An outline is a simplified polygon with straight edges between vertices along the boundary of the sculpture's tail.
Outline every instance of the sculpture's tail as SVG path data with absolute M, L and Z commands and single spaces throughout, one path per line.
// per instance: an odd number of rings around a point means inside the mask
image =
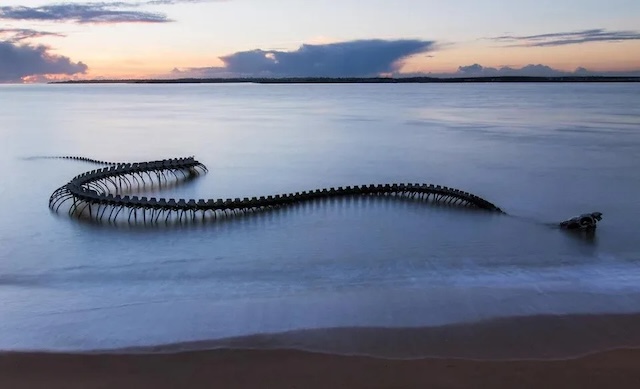
M 91 163 L 102 165 L 116 165 L 119 163 L 98 160 L 86 157 L 76 156 L 34 156 L 30 157 L 23 158 L 26 160 L 51 159 L 62 159 L 73 160 Z

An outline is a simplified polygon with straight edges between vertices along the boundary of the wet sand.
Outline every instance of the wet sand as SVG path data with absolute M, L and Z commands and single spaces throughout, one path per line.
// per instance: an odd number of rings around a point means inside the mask
M 6 388 L 193 388 L 218 387 L 241 388 L 469 388 L 485 387 L 496 388 L 640 388 L 640 347 L 640 315 L 574 315 L 570 316 L 542 316 L 494 320 L 480 323 L 430 328 L 392 329 L 368 329 L 356 328 L 313 330 L 271 335 L 259 335 L 213 342 L 173 345 L 143 349 L 75 354 L 51 353 L 0 353 L 0 388 Z M 404 359 L 379 357 L 386 354 L 406 355 Z M 325 352 L 305 351 L 322 347 L 326 348 Z M 211 350 L 188 351 L 199 347 Z M 360 355 L 344 355 L 349 350 Z M 367 353 L 379 355 L 375 357 L 362 355 Z M 418 353 L 431 357 L 417 357 Z

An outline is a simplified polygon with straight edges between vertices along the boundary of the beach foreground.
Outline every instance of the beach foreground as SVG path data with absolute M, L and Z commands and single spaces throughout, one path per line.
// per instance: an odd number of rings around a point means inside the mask
M 34 354 L 6 355 L 1 358 L 0 388 L 28 388 L 205 388 L 215 387 L 246 388 L 530 388 L 640 388 L 640 350 L 621 349 L 569 360 L 537 361 L 480 361 L 449 359 L 389 360 L 364 357 L 339 356 L 290 350 L 218 350 L 149 355 L 50 355 Z
M 77 354 L 26 352 L 9 352 L 0 354 L 0 388 L 182 388 L 228 387 L 239 388 L 285 387 L 290 388 L 465 388 L 473 387 L 510 388 L 518 387 L 575 388 L 640 388 L 640 315 L 569 315 L 564 316 L 541 316 L 493 320 L 480 323 L 429 328 L 395 329 L 336 329 L 312 330 L 270 335 L 258 335 L 206 343 L 173 345 L 151 348 Z M 392 354 L 392 349 L 398 354 L 432 353 L 429 357 L 385 358 L 379 356 Z M 352 350 L 359 355 L 344 355 L 347 348 Z M 307 351 L 320 348 L 324 342 L 325 352 Z M 364 353 L 378 355 L 371 358 Z

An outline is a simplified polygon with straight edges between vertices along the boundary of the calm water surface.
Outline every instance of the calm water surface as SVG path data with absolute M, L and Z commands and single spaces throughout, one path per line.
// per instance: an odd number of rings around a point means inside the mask
M 640 170 L 640 90 L 636 84 L 531 84 L 423 85 L 41 85 L 0 87 L 0 168 L 2 172 L 0 235 L 0 349 L 95 349 L 202 340 L 267 331 L 338 326 L 424 326 L 522 314 L 592 312 L 640 312 Z M 48 211 L 49 195 L 73 176 L 96 167 L 76 161 L 29 159 L 47 155 L 82 155 L 104 160 L 137 161 L 193 155 L 211 169 L 208 175 L 163 192 L 163 196 L 196 198 L 245 197 L 355 184 L 410 182 L 438 183 L 476 193 L 501 207 L 512 216 L 448 209 L 407 202 L 366 199 L 322 202 L 210 224 L 176 228 L 140 228 L 87 224 Z M 544 225 L 596 209 L 605 215 L 594 240 L 588 240 Z

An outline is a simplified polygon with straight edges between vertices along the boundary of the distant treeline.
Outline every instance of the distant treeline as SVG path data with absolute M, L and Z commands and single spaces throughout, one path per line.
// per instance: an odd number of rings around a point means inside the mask
M 302 77 L 286 78 L 192 78 L 170 79 L 114 79 L 78 80 L 51 82 L 51 84 L 101 84 L 120 83 L 143 84 L 181 84 L 208 83 L 212 84 L 221 83 L 246 83 L 269 84 L 327 84 L 344 83 L 348 84 L 355 83 L 467 83 L 522 82 L 556 82 L 640 82 L 640 77 L 602 76 L 578 76 L 556 77 L 533 77 L 511 76 L 503 76 L 499 77 L 472 77 L 450 78 L 418 77 L 391 78 L 385 77 L 355 78 Z

